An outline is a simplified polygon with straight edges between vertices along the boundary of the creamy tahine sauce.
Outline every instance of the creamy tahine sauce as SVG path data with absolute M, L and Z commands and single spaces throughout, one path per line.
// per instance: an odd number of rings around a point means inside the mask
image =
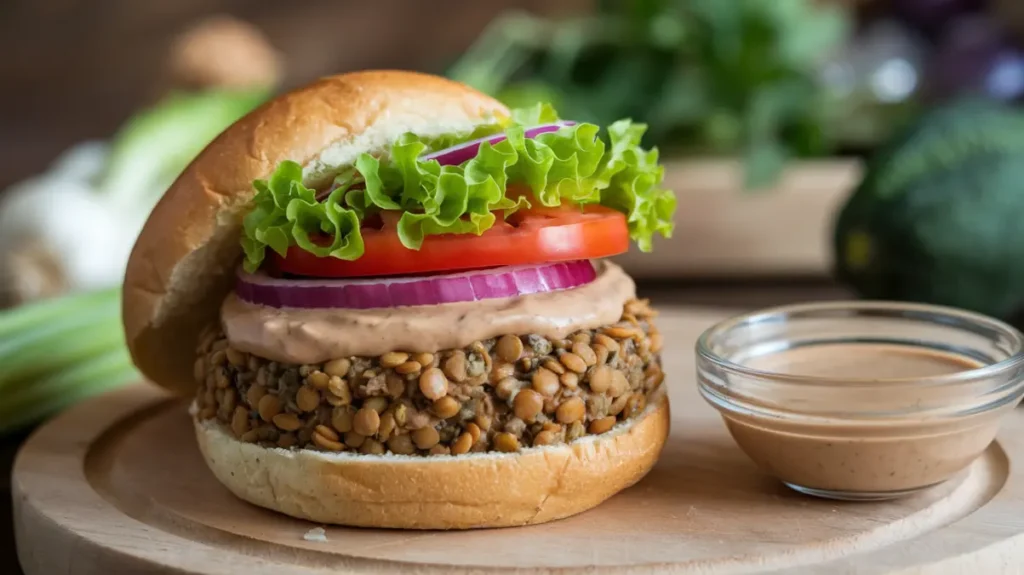
M 854 378 L 860 380 L 885 380 L 930 377 L 952 374 L 982 367 L 979 362 L 961 355 L 920 347 L 889 344 L 854 343 L 839 343 L 798 347 L 775 353 L 758 356 L 743 362 L 748 367 L 769 372 L 800 376 L 834 379 Z
M 802 413 L 824 401 L 851 414 L 851 418 L 828 418 L 782 420 L 756 413 L 726 415 L 726 424 L 738 444 L 761 467 L 793 485 L 836 492 L 857 493 L 890 493 L 916 489 L 943 481 L 959 471 L 979 456 L 994 438 L 1002 409 L 948 418 L 925 417 L 914 413 L 912 407 L 919 404 L 971 405 L 978 387 L 918 383 L 920 378 L 949 375 L 981 367 L 981 363 L 961 355 L 912 346 L 861 343 L 811 345 L 744 360 L 746 366 L 770 373 L 819 378 L 818 390 L 806 390 L 803 385 L 781 386 L 772 400 Z M 856 414 L 878 407 L 880 400 L 907 414 L 876 420 L 857 420 Z M 875 384 L 867 387 L 860 384 L 869 380 Z
M 348 356 L 377 356 L 391 351 L 428 352 L 465 347 L 476 341 L 506 334 L 536 334 L 549 338 L 563 338 L 577 330 L 592 329 L 618 321 L 628 300 L 635 298 L 635 283 L 621 268 L 612 262 L 595 262 L 597 277 L 591 283 L 572 289 L 517 297 L 430 306 L 414 306 L 358 310 L 354 309 L 312 309 L 276 308 L 244 302 L 233 293 L 226 298 L 221 310 L 222 323 L 227 337 L 233 347 L 275 361 L 300 364 L 317 363 Z

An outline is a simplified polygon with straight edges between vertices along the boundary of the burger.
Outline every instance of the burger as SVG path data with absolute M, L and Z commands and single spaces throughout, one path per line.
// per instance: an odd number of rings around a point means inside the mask
M 180 175 L 155 207 L 134 246 L 124 280 L 122 317 L 133 361 L 149 380 L 193 398 L 190 410 L 200 451 L 212 473 L 234 495 L 255 505 L 319 523 L 390 528 L 453 529 L 522 525 L 549 521 L 586 511 L 641 479 L 656 462 L 669 430 L 669 411 L 660 359 L 662 340 L 648 302 L 636 298 L 634 281 L 607 257 L 627 251 L 632 242 L 649 251 L 654 234 L 671 235 L 675 197 L 663 187 L 657 151 L 640 147 L 645 127 L 623 120 L 606 127 L 564 120 L 547 104 L 515 110 L 467 87 L 439 77 L 401 71 L 368 71 L 325 78 L 268 102 L 224 131 Z

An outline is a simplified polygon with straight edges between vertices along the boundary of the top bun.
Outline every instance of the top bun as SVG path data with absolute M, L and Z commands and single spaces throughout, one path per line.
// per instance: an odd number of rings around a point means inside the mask
M 123 288 L 123 320 L 128 346 L 136 366 L 152 381 L 182 394 L 194 390 L 192 371 L 199 332 L 217 318 L 220 304 L 232 287 L 236 266 L 241 262 L 241 221 L 254 195 L 253 180 L 268 178 L 279 163 L 288 159 L 303 165 L 307 186 L 322 184 L 362 153 L 383 150 L 406 131 L 427 137 L 470 130 L 477 125 L 508 116 L 508 110 L 495 100 L 458 83 L 434 76 L 402 71 L 368 71 L 328 77 L 266 103 L 224 131 L 183 172 L 156 205 L 137 240 L 128 263 Z

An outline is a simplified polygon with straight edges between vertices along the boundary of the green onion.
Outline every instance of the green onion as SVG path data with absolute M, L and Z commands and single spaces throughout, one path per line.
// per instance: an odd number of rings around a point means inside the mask
M 138 378 L 126 348 L 112 350 L 67 369 L 52 373 L 15 392 L 0 398 L 0 433 L 7 433 L 31 424 L 89 397 L 126 384 Z
M 117 299 L 110 299 L 76 312 L 70 312 L 64 316 L 51 318 L 32 329 L 27 329 L 0 342 L 0 392 L 9 392 L 12 386 L 30 382 L 43 374 L 58 370 L 107 350 L 123 348 L 124 340 Z
M 95 292 L 76 294 L 34 303 L 0 313 L 0 434 L 28 426 L 81 400 L 138 379 L 139 375 L 132 364 L 124 339 L 120 315 L 120 290 L 111 288 Z
M 0 345 L 6 343 L 8 337 L 23 331 L 35 329 L 47 322 L 60 319 L 83 310 L 112 301 L 119 301 L 120 289 L 109 288 L 104 290 L 89 292 L 34 302 L 6 310 L 0 310 Z

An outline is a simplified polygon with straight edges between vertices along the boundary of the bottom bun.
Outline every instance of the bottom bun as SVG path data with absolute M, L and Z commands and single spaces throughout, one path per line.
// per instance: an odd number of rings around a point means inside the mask
M 217 420 L 195 421 L 197 440 L 207 464 L 219 481 L 240 499 L 287 515 L 320 523 L 379 528 L 429 529 L 460 529 L 515 526 L 542 523 L 574 515 L 592 508 L 643 478 L 657 461 L 669 431 L 670 415 L 667 397 L 660 391 L 642 414 L 601 435 L 587 436 L 570 444 L 526 449 L 516 453 L 476 453 L 454 456 L 365 455 L 262 447 L 235 439 Z

